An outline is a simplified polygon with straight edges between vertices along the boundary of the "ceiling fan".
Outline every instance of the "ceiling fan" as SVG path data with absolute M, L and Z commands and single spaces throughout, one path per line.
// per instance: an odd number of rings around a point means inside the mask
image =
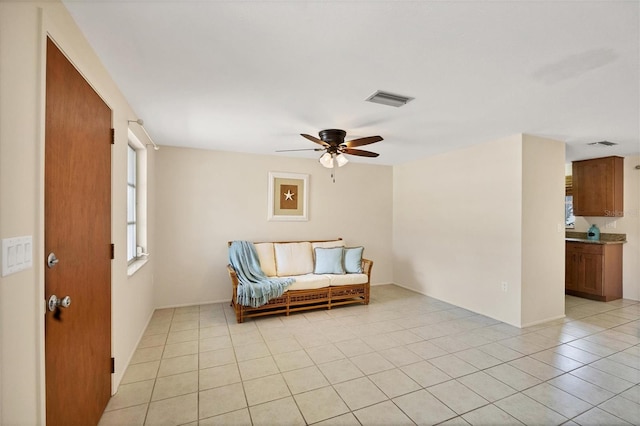
M 345 154 L 367 157 L 379 157 L 378 153 L 353 148 L 378 142 L 384 139 L 380 136 L 372 136 L 360 138 L 345 142 L 346 131 L 338 129 L 327 129 L 319 132 L 319 138 L 306 134 L 300 134 L 305 138 L 313 142 L 322 146 L 322 148 L 279 150 L 275 152 L 304 151 L 308 150 L 319 151 L 325 151 L 318 161 L 326 168 L 342 167 L 347 164 L 348 160 Z

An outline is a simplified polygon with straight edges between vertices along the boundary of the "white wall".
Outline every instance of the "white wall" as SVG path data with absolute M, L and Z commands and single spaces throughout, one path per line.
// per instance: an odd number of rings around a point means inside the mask
M 425 294 L 492 317 L 511 324 L 520 325 L 521 276 L 522 158 L 522 138 L 518 135 L 419 160 L 394 167 L 394 213 L 393 226 L 394 282 Z M 510 283 L 508 292 L 501 292 L 502 281 Z
M 127 119 L 137 118 L 61 3 L 54 1 L 37 2 L 0 2 L 0 239 L 32 234 L 34 245 L 34 268 L 0 279 L 0 377 L 0 424 L 29 425 L 44 423 L 44 356 L 43 351 L 44 275 L 43 271 L 44 247 L 44 96 L 45 36 L 49 33 L 112 110 L 116 141 L 113 151 L 112 166 L 112 219 L 113 241 L 116 245 L 116 257 L 112 264 L 112 348 L 117 370 L 113 382 L 117 384 L 152 311 L 152 260 L 132 280 L 126 277 L 126 167 Z
M 35 8 L 28 10 L 15 3 L 0 3 L 0 238 L 27 235 L 33 235 L 34 248 L 42 244 L 42 237 L 39 232 L 39 163 L 40 159 L 39 138 L 38 104 L 40 75 L 37 63 L 39 56 L 38 44 L 39 24 Z M 39 338 L 41 330 L 40 313 L 43 299 L 39 283 L 41 272 L 37 267 L 9 276 L 0 278 L 0 336 L 2 340 L 0 395 L 2 410 L 1 424 L 37 424 L 40 420 L 40 394 L 37 385 L 41 377 L 39 353 L 43 350 Z M 14 46 L 27 46 L 27 51 Z
M 360 245 L 365 247 L 364 256 L 373 260 L 372 284 L 392 283 L 391 240 L 392 200 L 392 168 L 388 166 L 366 165 L 352 162 L 337 171 L 336 183 L 332 183 L 329 170 L 323 168 L 316 160 L 167 147 L 162 147 L 157 156 L 156 180 L 157 185 L 156 267 L 155 271 L 156 307 L 226 301 L 231 298 L 231 285 L 226 269 L 228 258 L 227 242 L 233 240 L 268 241 L 281 241 L 343 238 L 349 246 Z M 267 222 L 268 186 L 268 171 L 309 174 L 309 222 Z
M 428 295 L 517 326 L 522 326 L 564 316 L 564 233 L 563 226 L 564 188 L 564 143 L 526 135 L 516 135 L 394 167 L 394 218 L 393 222 L 394 280 L 398 284 Z M 502 282 L 507 282 L 507 292 L 502 291 Z
M 557 141 L 523 134 L 522 209 L 522 278 L 521 325 L 526 326 L 564 316 L 565 260 L 564 204 L 565 190 L 564 181 L 565 143 Z
M 640 156 L 630 156 L 624 158 L 624 186 L 623 203 L 624 217 L 576 217 L 575 232 L 586 232 L 592 224 L 596 224 L 602 233 L 625 233 L 627 237 L 627 243 L 623 245 L 623 297 L 627 299 L 640 300 L 640 253 L 640 170 L 635 169 L 635 166 L 640 165 Z M 569 175 L 571 169 L 569 166 Z

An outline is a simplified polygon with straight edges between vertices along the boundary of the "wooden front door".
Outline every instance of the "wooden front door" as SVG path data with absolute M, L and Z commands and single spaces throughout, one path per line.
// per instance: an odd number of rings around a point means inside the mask
M 45 258 L 45 295 L 47 301 L 53 294 L 61 299 L 69 295 L 71 302 L 69 306 L 46 311 L 45 320 L 46 416 L 47 425 L 96 425 L 111 395 L 111 110 L 50 39 L 47 39 L 45 150 L 45 257 L 53 253 L 58 261 L 50 266 Z

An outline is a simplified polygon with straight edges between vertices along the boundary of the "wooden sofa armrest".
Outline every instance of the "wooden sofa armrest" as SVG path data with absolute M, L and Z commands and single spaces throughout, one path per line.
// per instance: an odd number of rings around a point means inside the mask
M 367 275 L 370 282 L 370 275 L 373 263 L 373 261 L 368 259 L 363 258 L 362 261 L 362 267 L 363 273 Z
M 232 265 L 228 264 L 227 266 L 227 270 L 230 277 L 233 282 L 237 285 L 238 280 L 236 271 L 235 270 Z
M 239 283 L 236 271 L 235 270 L 232 265 L 228 264 L 227 266 L 227 270 L 230 278 L 232 282 L 232 305 L 234 300 L 235 301 L 237 293 L 237 287 Z

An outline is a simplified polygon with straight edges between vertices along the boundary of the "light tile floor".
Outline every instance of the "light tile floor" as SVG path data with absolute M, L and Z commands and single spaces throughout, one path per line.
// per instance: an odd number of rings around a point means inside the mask
M 522 424 L 537 425 L 617 425 L 640 424 L 640 303 L 623 299 L 604 304 L 566 295 L 566 318 L 521 329 L 393 285 L 372 287 L 371 304 L 251 320 L 239 325 L 228 303 L 156 310 L 124 376 L 117 394 L 111 398 L 100 425 L 186 424 L 191 425 L 411 425 L 415 424 L 478 425 Z

